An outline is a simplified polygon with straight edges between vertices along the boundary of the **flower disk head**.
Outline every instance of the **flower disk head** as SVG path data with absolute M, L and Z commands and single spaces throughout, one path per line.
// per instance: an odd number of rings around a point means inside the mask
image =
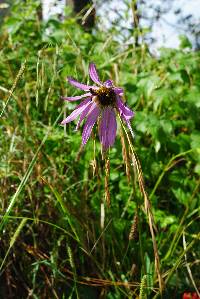
M 126 122 L 127 125 L 131 132 L 132 132 L 130 120 L 134 115 L 133 111 L 128 108 L 124 103 L 123 98 L 123 89 L 120 87 L 116 87 L 111 79 L 109 79 L 103 82 L 99 79 L 98 73 L 96 67 L 94 63 L 90 63 L 89 68 L 89 74 L 95 85 L 87 85 L 77 81 L 71 77 L 68 78 L 68 82 L 72 85 L 77 88 L 85 91 L 85 93 L 79 96 L 69 97 L 64 97 L 65 100 L 72 102 L 77 100 L 81 100 L 81 102 L 68 117 L 63 120 L 61 124 L 64 125 L 74 120 L 79 116 L 79 120 L 77 124 L 76 129 L 78 129 L 83 121 L 86 119 L 83 130 L 82 137 L 82 145 L 86 144 L 90 136 L 95 123 L 98 123 L 99 138 L 101 143 L 104 150 L 106 150 L 114 144 L 115 139 L 117 131 L 117 125 L 116 116 L 119 115 L 122 120 Z
M 95 101 L 101 108 L 110 106 L 115 107 L 116 101 L 116 95 L 113 89 L 111 88 L 105 87 L 103 86 L 96 90 L 95 90 L 91 88 L 90 89 L 91 94 L 94 96 L 95 96 Z

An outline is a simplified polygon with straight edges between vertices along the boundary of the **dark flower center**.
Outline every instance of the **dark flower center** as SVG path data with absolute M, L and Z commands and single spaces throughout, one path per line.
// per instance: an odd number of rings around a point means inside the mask
M 104 107 L 107 106 L 115 106 L 116 99 L 116 95 L 113 89 L 111 88 L 103 87 L 101 87 L 97 90 L 95 90 L 91 88 L 90 89 L 91 94 L 96 97 L 97 104 L 98 104 Z

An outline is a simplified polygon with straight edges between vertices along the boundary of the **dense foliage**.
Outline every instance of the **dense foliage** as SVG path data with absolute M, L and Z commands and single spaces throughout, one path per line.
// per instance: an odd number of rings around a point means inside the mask
M 157 276 L 155 272 L 153 246 L 142 198 L 138 187 L 133 187 L 126 174 L 120 134 L 120 122 L 118 136 L 114 146 L 109 152 L 110 164 L 110 184 L 111 207 L 104 206 L 106 213 L 104 230 L 100 227 L 101 207 L 104 197 L 104 183 L 105 171 L 96 130 L 84 150 L 80 150 L 81 132 L 74 132 L 75 124 L 71 123 L 64 128 L 59 124 L 65 114 L 69 114 L 76 105 L 72 103 L 63 103 L 59 96 L 78 94 L 76 90 L 67 84 L 65 78 L 69 75 L 83 82 L 88 82 L 88 63 L 94 60 L 103 79 L 112 78 L 117 84 L 125 89 L 128 105 L 136 112 L 132 124 L 135 134 L 134 146 L 142 166 L 146 188 L 150 198 L 156 226 L 156 237 L 161 264 L 161 272 L 166 286 L 164 290 L 164 298 L 178 298 L 185 290 L 195 291 L 192 278 L 198 287 L 200 283 L 199 270 L 199 224 L 200 124 L 199 119 L 200 97 L 200 54 L 191 50 L 186 39 L 182 39 L 181 49 L 161 49 L 159 57 L 153 57 L 146 44 L 136 47 L 132 44 L 126 45 L 119 43 L 111 30 L 103 33 L 95 29 L 91 34 L 83 31 L 74 18 L 70 17 L 70 11 L 66 11 L 67 17 L 63 22 L 53 19 L 43 22 L 38 17 L 37 9 L 39 5 L 37 1 L 28 1 L 26 6 L 19 5 L 19 1 L 15 1 L 10 15 L 5 19 L 0 32 L 0 123 L 0 149 L 1 215 L 6 214 L 1 223 L 1 277 L 0 294 L 1 298 L 137 298 L 140 292 L 140 298 L 159 298 Z M 139 202 L 139 235 L 129 241 L 129 234 L 137 206 Z M 130 160 L 130 169 L 134 166 Z M 144 289 L 140 284 L 142 280 Z

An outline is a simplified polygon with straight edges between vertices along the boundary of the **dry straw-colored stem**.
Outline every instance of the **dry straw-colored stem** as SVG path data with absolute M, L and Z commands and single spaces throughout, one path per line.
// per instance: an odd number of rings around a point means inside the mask
M 9 94 L 7 98 L 3 109 L 0 114 L 0 116 L 1 118 L 6 108 L 7 107 L 10 100 L 13 95 L 13 93 L 16 87 L 19 80 L 23 74 L 26 66 L 26 60 L 23 64 L 22 62 L 20 69 L 18 73 L 10 90 L 9 89 Z
M 149 227 L 152 239 L 154 253 L 155 261 L 155 267 L 158 279 L 160 293 L 162 294 L 164 286 L 164 284 L 160 270 L 160 262 L 159 257 L 157 244 L 155 236 L 154 229 L 155 226 L 149 198 L 147 193 L 145 189 L 145 187 L 142 170 L 140 162 L 136 154 L 131 141 L 128 133 L 120 117 L 120 119 L 121 125 L 126 135 L 129 146 L 131 150 L 132 158 L 133 162 L 133 166 L 136 168 L 139 186 L 139 187 L 144 199 L 144 205 L 146 214 L 148 219 Z
M 105 199 L 108 207 L 110 207 L 110 193 L 109 186 L 110 170 L 110 161 L 108 157 L 105 160 L 105 183 L 104 181 L 105 185 Z
M 138 214 L 136 211 L 136 214 L 134 216 L 133 221 L 130 232 L 129 236 L 129 240 L 134 240 L 138 238 Z
M 130 183 L 131 179 L 130 163 L 128 162 L 130 161 L 129 152 L 127 150 L 124 136 L 122 131 L 121 129 L 120 135 L 121 139 L 122 151 L 122 155 L 125 166 L 126 175 L 128 180 L 128 183 Z

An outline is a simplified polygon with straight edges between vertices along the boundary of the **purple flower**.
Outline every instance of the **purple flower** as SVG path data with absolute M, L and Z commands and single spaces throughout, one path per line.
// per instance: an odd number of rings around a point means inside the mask
M 75 109 L 67 118 L 63 120 L 61 124 L 64 125 L 72 121 L 80 116 L 79 120 L 76 127 L 76 131 L 80 126 L 81 122 L 86 118 L 86 121 L 83 129 L 82 138 L 82 144 L 85 145 L 90 137 L 93 127 L 98 120 L 99 122 L 99 137 L 102 144 L 105 150 L 114 144 L 117 128 L 116 115 L 118 112 L 122 119 L 126 122 L 128 127 L 132 132 L 130 124 L 130 119 L 134 116 L 134 112 L 129 109 L 124 103 L 122 98 L 123 96 L 123 89 L 119 87 L 115 87 L 112 80 L 108 80 L 104 82 L 100 81 L 95 64 L 91 63 L 89 66 L 89 73 L 91 78 L 96 85 L 97 86 L 89 86 L 78 82 L 74 79 L 70 77 L 68 78 L 68 82 L 72 85 L 79 89 L 84 90 L 86 93 L 82 95 L 73 97 L 64 97 L 63 99 L 67 101 L 73 101 L 82 100 L 81 102 Z

